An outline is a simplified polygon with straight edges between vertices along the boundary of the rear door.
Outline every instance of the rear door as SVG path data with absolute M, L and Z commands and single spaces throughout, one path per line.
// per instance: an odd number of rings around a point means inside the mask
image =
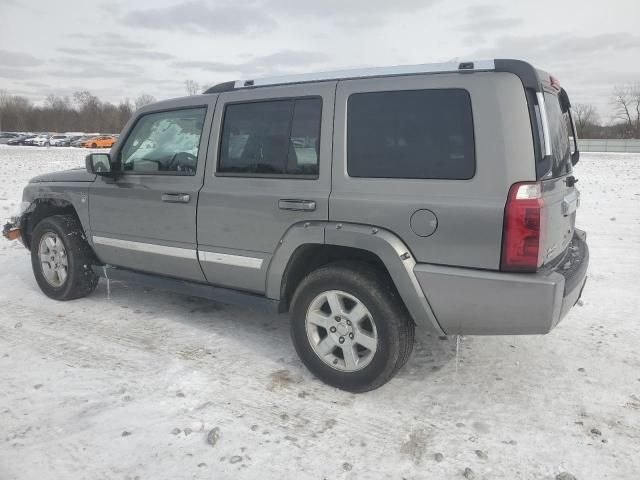
M 291 226 L 303 222 L 328 219 L 328 201 L 331 185 L 331 156 L 335 81 L 321 83 L 240 90 L 221 94 L 216 108 L 210 145 L 206 179 L 199 196 L 197 227 L 199 258 L 209 283 L 264 293 L 267 268 L 280 240 Z
M 121 175 L 116 178 L 98 177 L 89 189 L 89 211 L 93 245 L 100 259 L 108 264 L 175 277 L 201 281 L 205 280 L 199 265 L 197 255 L 196 220 L 197 194 L 203 183 L 206 149 L 216 96 L 198 97 L 163 111 L 150 111 L 139 116 L 119 147 L 111 154 L 122 166 Z
M 544 147 L 547 151 L 543 161 L 550 162 L 542 179 L 544 206 L 542 219 L 543 228 L 546 233 L 543 237 L 543 264 L 549 263 L 564 253 L 573 237 L 576 213 L 579 202 L 579 192 L 575 185 L 572 169 L 571 155 L 572 151 L 572 122 L 568 106 L 563 104 L 558 90 L 552 88 L 543 92 L 544 103 L 538 95 L 539 104 L 543 105 L 541 112 L 542 116 L 546 115 L 548 128 L 541 129 L 548 132 L 548 144 L 545 139 Z

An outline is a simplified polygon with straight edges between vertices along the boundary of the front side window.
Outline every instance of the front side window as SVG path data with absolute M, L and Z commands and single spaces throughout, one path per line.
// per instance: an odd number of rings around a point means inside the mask
M 226 174 L 256 176 L 286 176 L 317 177 L 318 171 L 320 128 L 322 102 L 320 98 L 302 98 L 235 104 L 229 104 L 225 109 L 221 140 L 218 173 Z
M 469 93 L 462 89 L 431 89 L 419 90 L 376 92 L 354 94 L 349 97 L 347 123 L 347 170 L 350 177 L 433 179 L 471 179 L 475 173 L 475 152 L 472 113 Z
M 197 157 L 206 111 L 205 107 L 146 114 L 141 117 L 128 137 L 121 151 L 121 159 L 122 169 L 126 172 L 179 175 L 195 175 L 197 167 Z

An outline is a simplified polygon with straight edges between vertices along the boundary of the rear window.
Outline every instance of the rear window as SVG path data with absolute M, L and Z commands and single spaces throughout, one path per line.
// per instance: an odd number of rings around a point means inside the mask
M 544 97 L 550 133 L 551 148 L 552 152 L 551 177 L 556 178 L 571 173 L 572 169 L 571 164 L 570 123 L 569 112 L 562 112 L 558 96 L 549 92 L 545 92 Z
M 347 170 L 350 177 L 437 179 L 471 179 L 475 172 L 475 156 L 473 123 L 470 97 L 468 91 L 461 89 L 430 89 L 418 90 L 362 93 L 350 95 L 348 102 L 347 135 Z

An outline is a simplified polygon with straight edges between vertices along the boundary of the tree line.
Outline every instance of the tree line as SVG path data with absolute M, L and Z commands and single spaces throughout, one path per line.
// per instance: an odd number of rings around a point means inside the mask
M 640 138 L 640 82 L 624 85 L 614 87 L 611 99 L 613 110 L 613 120 L 604 124 L 600 119 L 597 109 L 592 104 L 579 103 L 572 106 L 575 113 L 574 118 L 579 138 Z
M 117 104 L 102 101 L 89 91 L 78 91 L 69 96 L 48 95 L 43 105 L 34 105 L 28 98 L 0 91 L 0 131 L 27 131 L 38 132 L 42 131 L 61 132 L 73 131 L 115 133 L 120 131 L 136 109 L 155 101 L 153 96 L 146 94 L 141 95 L 133 100 L 126 99 Z M 640 82 L 614 87 L 611 98 L 614 115 L 610 122 L 602 122 L 595 106 L 590 104 L 580 103 L 572 105 L 579 138 L 640 138 Z M 184 89 L 189 96 L 200 93 L 204 87 L 191 80 L 186 80 Z
M 156 101 L 152 95 L 143 94 L 133 100 L 126 99 L 117 104 L 102 101 L 89 91 L 77 91 L 70 96 L 58 96 L 51 93 L 47 96 L 43 105 L 34 105 L 28 98 L 0 91 L 0 131 L 55 132 L 66 132 L 70 131 L 87 132 L 119 133 L 136 108 Z

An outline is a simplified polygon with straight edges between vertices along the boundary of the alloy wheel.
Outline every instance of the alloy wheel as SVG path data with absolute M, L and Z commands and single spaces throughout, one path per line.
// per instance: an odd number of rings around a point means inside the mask
M 307 311 L 305 322 L 306 333 L 310 344 L 315 354 L 326 364 L 339 371 L 350 372 L 357 371 L 367 366 L 372 360 L 377 350 L 378 342 L 377 332 L 374 320 L 366 306 L 355 296 L 340 290 L 331 290 L 319 294 L 311 303 Z
M 41 237 L 38 251 L 43 275 L 45 279 L 52 287 L 59 288 L 65 283 L 68 273 L 68 259 L 66 250 L 62 241 L 56 233 L 52 232 L 47 232 Z

